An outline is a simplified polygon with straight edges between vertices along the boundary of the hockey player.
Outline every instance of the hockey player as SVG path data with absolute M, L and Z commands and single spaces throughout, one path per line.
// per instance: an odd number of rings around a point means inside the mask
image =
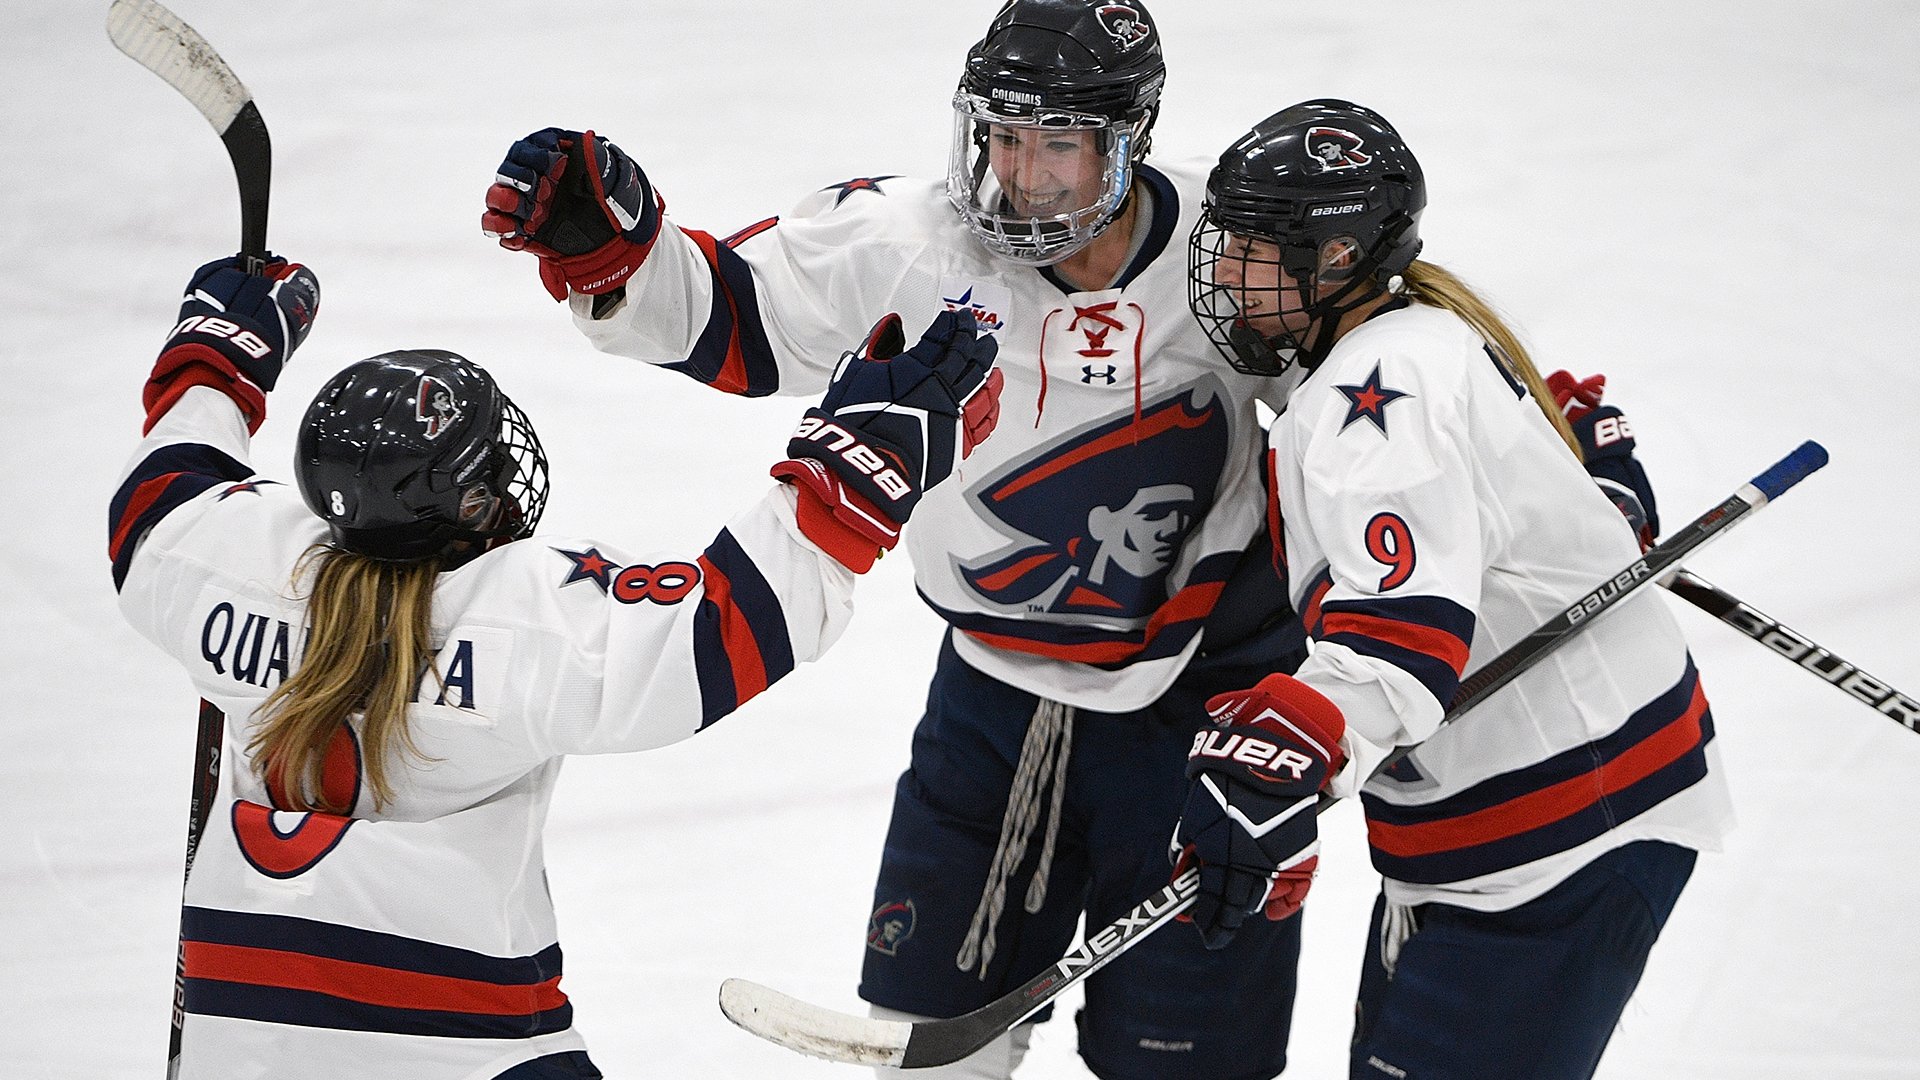
M 1574 434 L 1513 335 L 1459 279 L 1416 258 L 1425 189 L 1419 166 L 1395 130 L 1369 109 L 1320 99 L 1274 114 L 1225 151 L 1209 179 L 1206 216 L 1189 241 L 1194 311 L 1232 366 L 1269 377 L 1289 395 L 1269 439 L 1287 585 L 1316 645 L 1299 669 L 1210 702 L 1221 728 L 1196 741 L 1178 845 L 1204 868 L 1194 919 L 1212 943 L 1226 942 L 1292 873 L 1297 902 L 1316 852 L 1313 801 L 1320 788 L 1362 799 L 1375 866 L 1385 877 L 1367 942 L 1350 1068 L 1353 1078 L 1588 1078 L 1694 865 L 1696 850 L 1715 847 L 1731 819 L 1706 700 L 1681 633 L 1659 600 L 1632 598 L 1455 724 L 1435 730 L 1463 671 L 1482 664 L 1633 560 L 1637 531 L 1582 471 Z M 1619 453 L 1620 424 L 1596 436 L 1601 415 L 1579 415 L 1596 459 Z M 1563 400 L 1597 406 L 1599 385 L 1562 378 Z M 1648 518 L 1652 501 L 1636 468 L 1625 479 L 1635 502 Z M 1394 747 L 1418 746 L 1382 773 L 1370 775 Z
M 538 256 L 541 278 L 595 347 L 674 369 L 735 394 L 813 393 L 829 374 L 819 350 L 893 309 L 915 320 L 944 309 L 971 310 L 1000 344 L 1001 422 L 996 438 L 921 506 L 907 541 L 921 594 L 950 625 L 881 856 L 860 992 L 882 1017 L 959 1015 L 1014 988 L 1067 951 L 1080 916 L 1103 925 L 1165 883 L 1164 851 L 1186 792 L 1181 766 L 1208 697 L 1296 663 L 1305 641 L 1281 594 L 1266 541 L 1256 398 L 1269 381 L 1221 367 L 1186 309 L 1180 241 L 1197 220 L 1205 168 L 1154 167 L 1145 160 L 1165 73 L 1157 29 L 1138 0 L 1011 0 L 969 53 L 954 101 L 954 135 L 945 183 L 877 175 L 836 184 L 725 240 L 674 224 L 646 176 L 600 136 L 548 128 L 513 145 L 488 196 L 483 230 Z M 1116 1080 L 1275 1076 L 1284 1065 L 1300 920 L 1249 928 L 1229 951 L 1208 954 L 1194 934 L 1157 935 L 1088 981 L 1079 1048 L 1094 1072 Z M 1028 1025 L 942 1075 L 1006 1077 L 1027 1045 Z M 1241 1004 L 1222 1011 L 1213 995 L 1226 986 Z
M 253 277 L 228 258 L 199 269 L 146 389 L 147 431 L 110 506 L 112 575 L 131 625 L 185 665 L 198 691 L 228 717 L 220 790 L 192 867 L 183 916 L 184 1010 L 180 1076 L 444 1077 L 450 1079 L 599 1077 L 572 1025 L 541 851 L 541 831 L 562 755 L 646 750 L 692 736 L 829 646 L 847 622 L 856 566 L 870 565 L 877 548 L 840 523 L 817 490 L 900 521 L 965 452 L 960 402 L 981 384 L 996 347 L 965 315 L 943 314 L 906 354 L 897 319 L 883 320 L 861 355 L 844 359 L 820 408 L 810 410 L 776 475 L 794 476 L 730 522 L 704 551 L 638 555 L 595 538 L 533 536 L 547 493 L 547 464 L 528 420 L 482 368 L 444 350 L 397 350 L 348 366 L 324 386 L 300 423 L 294 489 L 254 475 L 247 449 L 283 364 L 305 337 L 319 300 L 312 272 L 277 259 Z

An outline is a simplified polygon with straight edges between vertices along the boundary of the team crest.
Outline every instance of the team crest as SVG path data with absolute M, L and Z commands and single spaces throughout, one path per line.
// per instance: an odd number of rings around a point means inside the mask
M 463 415 L 454 400 L 451 389 L 443 382 L 431 376 L 422 376 L 416 395 L 416 418 L 425 425 L 424 437 L 429 440 L 435 439 L 449 427 L 459 421 Z
M 897 955 L 897 947 L 912 936 L 917 920 L 913 900 L 885 903 L 871 915 L 867 940 L 867 947 L 888 956 Z
M 1383 383 L 1380 363 L 1377 363 L 1366 380 L 1360 385 L 1336 385 L 1335 389 L 1347 399 L 1349 410 L 1341 426 L 1341 432 L 1362 419 L 1369 421 L 1384 436 L 1388 435 L 1386 408 L 1394 402 L 1412 395 L 1388 387 Z
M 1148 40 L 1151 34 L 1151 26 L 1139 10 L 1124 3 L 1109 3 L 1101 6 L 1096 13 L 1099 22 L 1109 35 L 1124 49 L 1130 49 Z
M 984 559 L 955 565 L 969 591 L 1002 611 L 1069 616 L 1099 615 L 1108 624 L 1140 629 L 1169 596 L 1168 577 L 1190 531 L 1210 510 L 1229 447 L 1229 422 L 1222 392 L 1205 384 L 1144 408 L 1137 421 L 1129 414 L 1046 448 L 1039 457 L 1017 462 L 974 490 L 971 497 L 1015 541 Z
M 1308 154 L 1317 162 L 1322 172 L 1356 168 L 1371 163 L 1371 155 L 1362 153 L 1363 139 L 1343 129 L 1316 126 L 1308 129 L 1304 142 Z

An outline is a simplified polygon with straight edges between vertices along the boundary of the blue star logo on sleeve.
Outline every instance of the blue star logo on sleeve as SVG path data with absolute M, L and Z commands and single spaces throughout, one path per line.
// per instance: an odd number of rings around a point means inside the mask
M 226 489 L 215 500 L 222 501 L 236 494 L 247 493 L 260 494 L 259 489 L 261 485 L 276 484 L 278 481 L 259 479 L 234 484 Z
M 839 190 L 834 206 L 839 206 L 851 194 L 856 191 L 871 191 L 881 196 L 886 193 L 878 186 L 881 181 L 897 178 L 898 174 L 856 178 L 839 184 L 831 185 L 821 190 Z
M 561 584 L 561 588 L 583 580 L 592 581 L 604 595 L 609 589 L 612 575 L 617 565 L 606 559 L 595 549 L 591 547 L 584 552 L 574 552 L 555 548 L 556 552 L 568 558 L 573 564 L 565 580 Z
M 1380 365 L 1377 361 L 1372 372 L 1361 385 L 1335 385 L 1336 389 L 1349 401 L 1349 411 L 1341 426 L 1342 432 L 1361 419 L 1369 420 L 1384 437 L 1388 435 L 1385 412 L 1387 406 L 1400 399 L 1412 396 L 1383 385 Z

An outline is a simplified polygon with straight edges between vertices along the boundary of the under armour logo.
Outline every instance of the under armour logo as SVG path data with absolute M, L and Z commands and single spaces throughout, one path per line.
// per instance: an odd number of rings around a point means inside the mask
M 1113 385 L 1116 381 L 1117 366 L 1109 364 L 1105 366 L 1105 371 L 1095 371 L 1091 365 L 1083 366 L 1083 383 L 1090 384 L 1097 378 L 1104 379 L 1107 385 Z

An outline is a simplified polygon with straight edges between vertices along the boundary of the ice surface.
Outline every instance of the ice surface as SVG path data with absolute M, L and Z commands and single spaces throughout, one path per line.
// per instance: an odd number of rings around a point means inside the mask
M 1912 626 L 1920 612 L 1915 264 L 1920 113 L 1920 8 L 1901 2 L 1291 4 L 1265 0 L 1158 0 L 1170 70 L 1157 157 L 1210 156 L 1267 113 L 1308 96 L 1349 96 L 1393 118 L 1428 170 L 1427 250 L 1511 312 L 1546 370 L 1602 371 L 1635 424 L 1669 527 L 1685 522 L 1807 437 L 1825 443 L 1834 463 L 1696 561 L 1700 572 L 1910 693 L 1920 692 Z M 255 95 L 277 148 L 271 246 L 318 269 L 327 309 L 276 396 L 255 461 L 284 476 L 290 418 L 338 365 L 391 347 L 448 347 L 487 363 L 534 418 L 554 459 L 550 528 L 695 551 L 759 490 L 801 403 L 729 400 L 678 377 L 591 352 L 537 285 L 532 259 L 502 252 L 477 232 L 481 195 L 510 139 L 547 124 L 596 128 L 642 161 L 680 222 L 724 235 L 852 175 L 940 173 L 959 58 L 995 10 L 992 1 L 877 0 L 402 4 L 180 0 L 176 9 L 220 50 Z M 0 702 L 7 747 L 0 766 L 0 1053 L 9 1077 L 156 1077 L 162 1069 L 195 709 L 185 677 L 119 621 L 104 558 L 105 499 L 140 426 L 139 387 L 192 267 L 237 245 L 236 195 L 225 154 L 186 101 L 108 44 L 104 2 L 17 0 L 0 8 L 0 121 L 10 162 L 0 247 Z M 896 557 L 866 582 L 854 626 L 836 650 L 699 739 L 648 755 L 570 762 L 551 818 L 549 859 L 579 1023 L 609 1077 L 859 1076 L 764 1044 L 727 1024 L 714 1004 L 720 979 L 735 974 L 850 1012 L 891 781 L 903 764 L 939 633 Z M 1725 853 L 1703 858 L 1600 1070 L 1611 1078 L 1920 1076 L 1920 935 L 1914 921 L 1920 739 L 1687 608 L 1742 823 Z M 1364 922 L 1375 884 L 1351 807 L 1328 814 L 1324 871 L 1309 910 L 1290 1077 L 1342 1076 Z M 1023 1078 L 1084 1077 L 1067 1022 L 1044 1025 Z

